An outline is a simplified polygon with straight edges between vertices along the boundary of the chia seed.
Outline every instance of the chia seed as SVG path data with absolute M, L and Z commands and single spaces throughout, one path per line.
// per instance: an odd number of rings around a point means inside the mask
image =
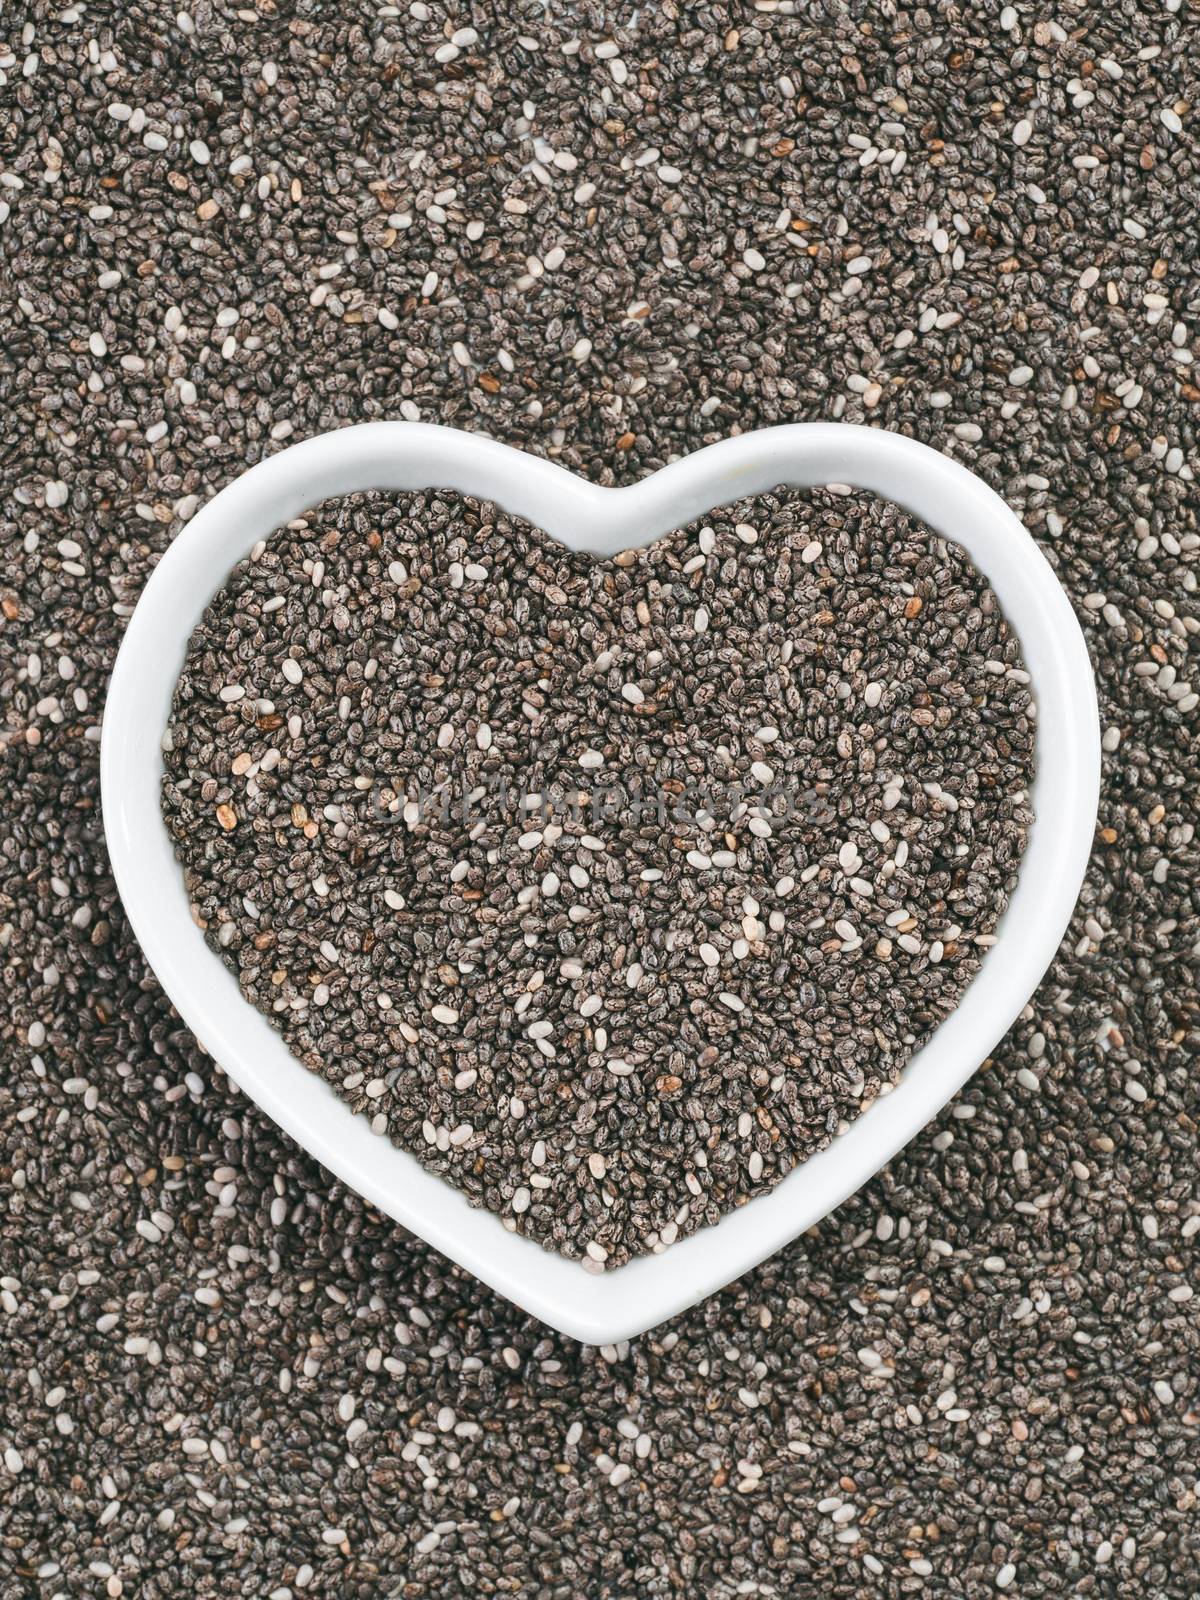
M 0 651 L 0 973 L 0 1324 L 0 1594 L 285 1599 L 521 1594 L 535 1600 L 948 1595 L 993 1600 L 1003 1571 L 1010 1595 L 1195 1598 L 1200 1437 L 1200 1281 L 1197 636 L 1197 56 L 1193 13 L 1179 4 L 809 7 L 571 7 L 265 5 L 25 5 L 4 31 L 0 179 L 0 434 L 4 449 Z M 1101 812 L 1086 886 L 1058 959 L 1008 1036 L 944 1113 L 835 1214 L 726 1291 L 628 1345 L 584 1349 L 524 1316 L 345 1190 L 235 1090 L 184 1029 L 150 973 L 115 896 L 99 814 L 98 729 L 113 653 L 154 562 L 201 502 L 289 438 L 387 415 L 481 428 L 602 481 L 625 483 L 714 438 L 772 423 L 843 418 L 902 430 L 972 466 L 1037 536 L 1085 626 L 1098 677 L 1105 758 Z
M 193 636 L 167 728 L 163 806 L 198 922 L 251 1001 L 370 1124 L 514 1228 L 594 1268 L 660 1249 L 769 1188 L 892 1086 L 908 1058 L 950 1012 L 992 941 L 1026 837 L 1034 735 L 1028 675 L 992 592 L 959 551 L 884 501 L 782 490 L 718 510 L 650 547 L 600 564 L 483 503 L 444 492 L 333 501 L 260 542 L 214 599 Z

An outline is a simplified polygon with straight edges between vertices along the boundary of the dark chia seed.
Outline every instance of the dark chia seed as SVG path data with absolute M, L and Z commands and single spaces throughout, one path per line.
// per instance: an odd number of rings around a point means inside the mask
M 197 919 L 254 1004 L 371 1125 L 513 1226 L 595 1269 L 668 1244 L 770 1187 L 892 1085 L 909 1056 L 952 1009 L 991 942 L 1025 840 L 1034 738 L 1028 675 L 992 592 L 959 552 L 886 501 L 783 491 L 720 509 L 650 547 L 602 564 L 481 503 L 452 494 L 366 495 L 327 504 L 258 545 L 213 600 L 192 639 L 168 726 L 163 804 Z
M 362 6 L 31 0 L 2 30 L 0 140 L 0 977 L 0 1595 L 402 1600 L 863 1600 L 867 1597 L 1195 1600 L 1200 1548 L 1200 909 L 1197 550 L 1200 61 L 1194 7 L 1163 4 L 640 5 Z M 710 439 L 772 423 L 843 418 L 896 428 L 968 463 L 1011 503 L 1052 561 L 1085 626 L 1100 689 L 1105 765 L 1099 829 L 1077 914 L 1052 969 L 1003 1043 L 935 1123 L 832 1216 L 731 1288 L 630 1344 L 588 1350 L 532 1321 L 344 1190 L 227 1082 L 175 1017 L 129 930 L 105 857 L 97 748 L 107 678 L 126 618 L 156 560 L 199 503 L 288 438 L 379 416 L 416 416 L 490 431 L 603 481 L 627 482 Z

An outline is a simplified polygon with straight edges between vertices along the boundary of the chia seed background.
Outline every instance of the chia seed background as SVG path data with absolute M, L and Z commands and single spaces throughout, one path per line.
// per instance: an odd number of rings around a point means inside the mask
M 561 1600 L 676 1595 L 1192 1595 L 1199 1539 L 1197 995 L 1195 572 L 1196 28 L 1179 6 L 854 8 L 644 7 L 628 32 L 597 9 L 297 7 L 287 20 L 263 7 L 33 6 L 0 43 L 0 234 L 4 731 L 0 922 L 5 993 L 2 1155 L 2 1595 L 526 1595 Z M 723 1294 L 632 1345 L 585 1351 L 516 1313 L 336 1186 L 228 1085 L 169 1012 L 116 904 L 98 819 L 98 720 L 119 632 L 155 559 L 200 501 L 290 435 L 397 414 L 484 428 L 607 481 L 628 481 L 704 441 L 763 423 L 838 416 L 900 428 L 969 463 L 1006 497 L 1041 540 L 1083 618 L 1099 674 L 1107 769 L 1093 867 L 1061 957 L 1014 1031 L 945 1115 L 832 1219 Z

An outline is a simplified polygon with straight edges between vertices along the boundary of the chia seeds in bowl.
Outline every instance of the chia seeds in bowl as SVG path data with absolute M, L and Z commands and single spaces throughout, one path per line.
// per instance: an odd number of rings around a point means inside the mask
M 602 562 L 577 554 L 495 506 L 447 491 L 360 494 L 329 502 L 261 542 L 212 601 L 190 644 L 167 732 L 163 806 L 198 921 L 251 1002 L 278 1027 L 295 1054 L 383 1133 L 510 1226 L 596 1270 L 666 1246 L 775 1185 L 889 1088 L 978 972 L 1010 893 L 1029 824 L 1035 722 L 1026 671 L 993 592 L 960 551 L 892 504 L 857 494 L 779 490 L 717 510 L 651 545 Z

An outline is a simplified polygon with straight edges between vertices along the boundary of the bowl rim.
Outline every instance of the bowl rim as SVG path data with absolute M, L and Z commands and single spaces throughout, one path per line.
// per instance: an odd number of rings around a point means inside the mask
M 645 1331 L 733 1281 L 841 1204 L 935 1116 L 993 1048 L 1030 999 L 1068 926 L 1090 853 L 1099 794 L 1100 743 L 1094 679 L 1080 624 L 1047 559 L 1008 505 L 968 468 L 930 447 L 882 428 L 823 422 L 786 424 L 721 440 L 624 487 L 603 487 L 487 436 L 432 424 L 386 421 L 349 426 L 293 444 L 244 471 L 198 510 L 157 563 L 129 620 L 111 675 L 101 727 L 101 778 L 104 828 L 118 890 L 141 950 L 181 1017 L 214 1061 L 292 1137 L 351 1189 L 523 1309 L 585 1344 L 612 1344 Z M 159 807 L 161 738 L 188 640 L 208 601 L 256 539 L 325 498 L 358 490 L 447 488 L 486 498 L 542 527 L 569 547 L 607 555 L 654 539 L 722 505 L 782 484 L 807 487 L 839 483 L 892 499 L 964 549 L 989 580 L 1021 641 L 1037 704 L 1035 818 L 997 943 L 955 1010 L 907 1065 L 898 1085 L 859 1116 L 849 1130 L 762 1195 L 664 1251 L 597 1275 L 513 1232 L 371 1129 L 320 1077 L 304 1068 L 264 1017 L 250 1007 L 191 919 L 182 876 Z

